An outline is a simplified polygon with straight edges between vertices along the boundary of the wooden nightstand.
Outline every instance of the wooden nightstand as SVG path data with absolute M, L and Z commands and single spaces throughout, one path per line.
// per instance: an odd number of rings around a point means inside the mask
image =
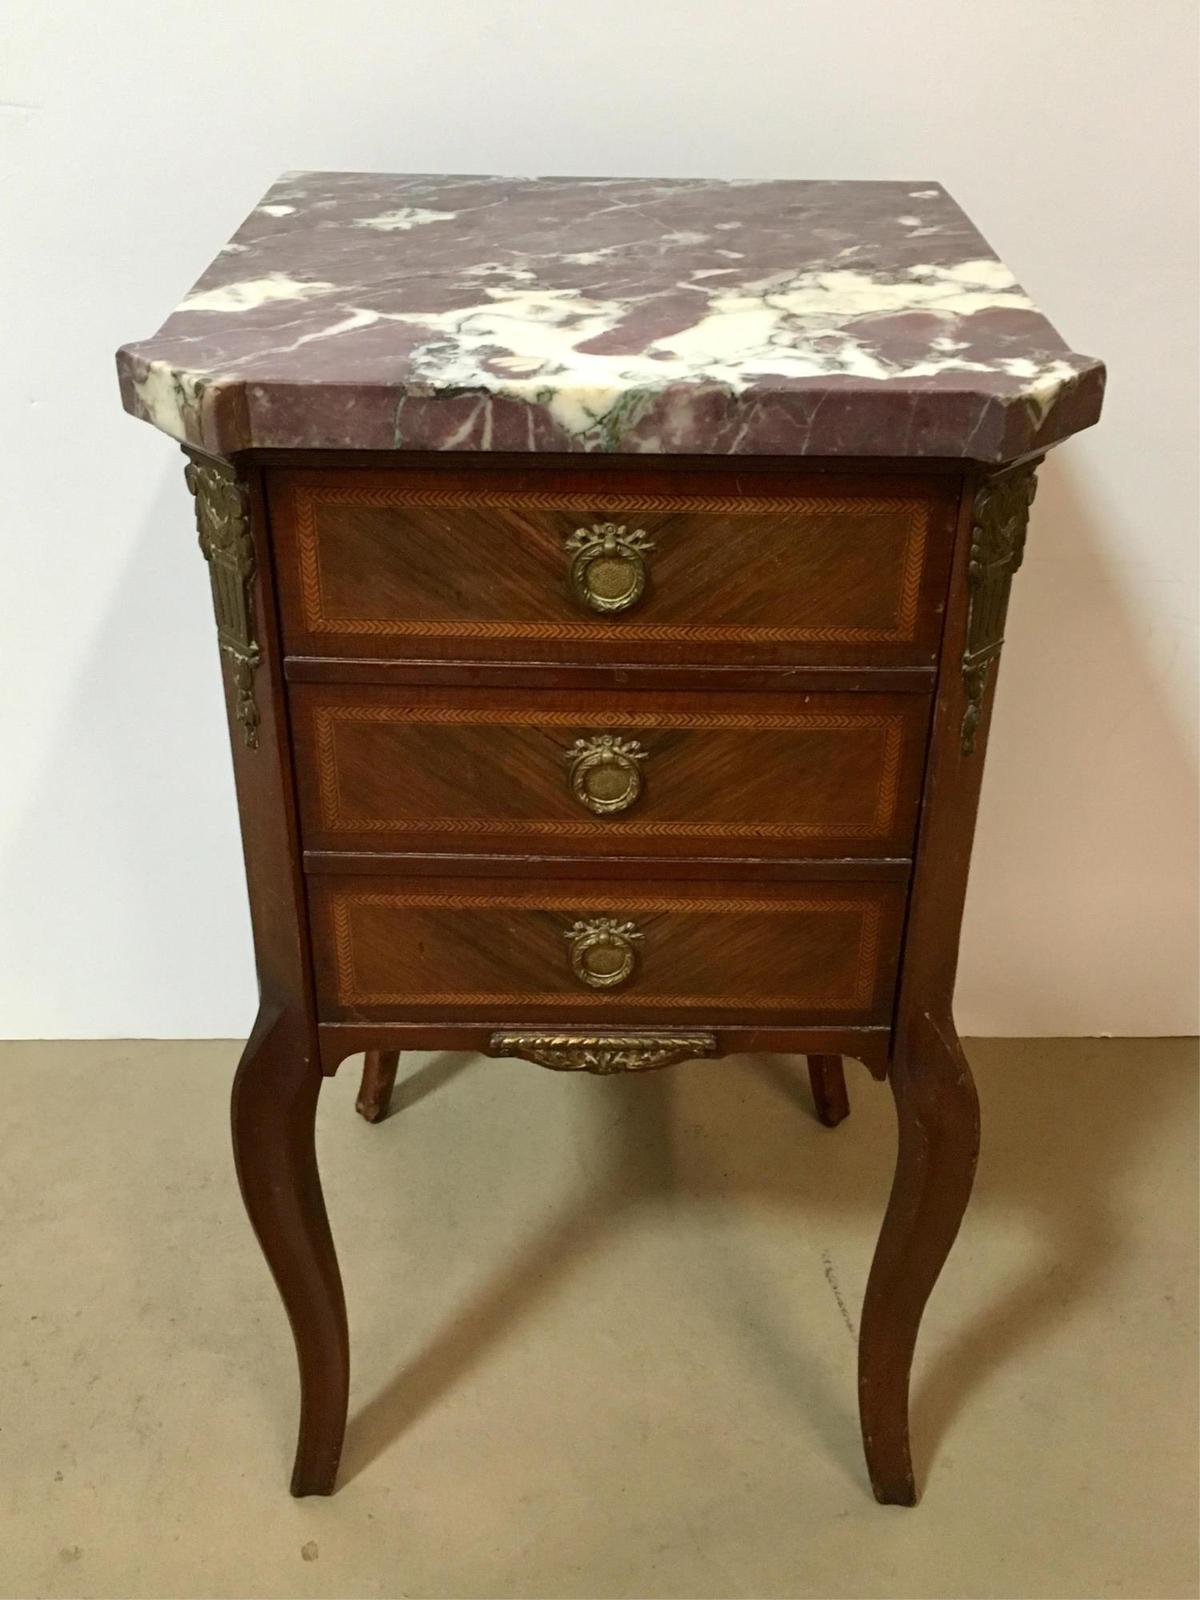
M 233 1089 L 233 1133 L 241 1190 L 295 1330 L 302 1386 L 295 1494 L 333 1489 L 347 1412 L 348 1349 L 342 1288 L 317 1174 L 312 1133 L 319 1085 L 350 1054 L 368 1054 L 359 1109 L 380 1116 L 401 1050 L 465 1049 L 602 1074 L 755 1050 L 807 1054 L 821 1120 L 846 1114 L 842 1055 L 890 1082 L 899 1115 L 899 1164 L 862 1311 L 859 1400 L 870 1479 L 880 1500 L 913 1503 L 906 1392 L 920 1317 L 968 1201 L 978 1145 L 978 1102 L 950 1015 L 960 918 L 1010 579 L 1020 562 L 1037 461 L 1048 447 L 1098 418 L 1104 369 L 1070 352 L 936 184 L 454 179 L 299 173 L 275 186 L 155 338 L 119 353 L 124 404 L 183 443 L 217 611 L 262 1001 Z

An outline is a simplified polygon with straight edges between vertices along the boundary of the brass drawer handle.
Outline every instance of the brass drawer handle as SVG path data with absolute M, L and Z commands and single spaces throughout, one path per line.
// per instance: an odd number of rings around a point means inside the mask
M 633 942 L 641 940 L 642 934 L 632 922 L 619 922 L 614 918 L 601 917 L 577 921 L 565 934 L 570 946 L 570 958 L 574 975 L 591 988 L 609 988 L 625 983 L 632 975 L 638 962 Z
M 573 795 L 585 808 L 600 816 L 626 810 L 636 802 L 642 790 L 642 779 L 638 764 L 646 760 L 646 752 L 637 740 L 625 740 L 613 734 L 605 734 L 578 740 L 567 753 L 569 786 Z
M 566 549 L 571 558 L 569 576 L 571 590 L 577 601 L 592 610 L 600 612 L 620 612 L 633 607 L 641 599 L 647 580 L 646 558 L 656 547 L 644 530 L 638 529 L 627 532 L 625 527 L 603 522 L 588 528 L 579 528 L 566 539 Z

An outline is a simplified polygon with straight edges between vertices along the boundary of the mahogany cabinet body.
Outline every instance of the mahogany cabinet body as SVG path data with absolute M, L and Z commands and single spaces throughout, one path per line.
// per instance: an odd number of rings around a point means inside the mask
M 246 1204 L 292 1321 L 300 1364 L 301 1420 L 293 1492 L 333 1490 L 346 1417 L 348 1350 L 342 1291 L 313 1152 L 313 1119 L 321 1078 L 359 1051 L 371 1056 L 360 1109 L 380 1116 L 400 1050 L 472 1049 L 568 1069 L 633 1070 L 754 1050 L 808 1054 L 823 1121 L 843 1117 L 836 1058 L 854 1056 L 893 1088 L 901 1130 L 896 1178 L 864 1304 L 859 1374 L 865 1450 L 878 1498 L 914 1502 L 907 1418 L 909 1374 L 920 1316 L 967 1204 L 977 1148 L 979 1114 L 950 1013 L 961 914 L 1004 610 L 1032 493 L 1032 464 L 1020 461 L 991 476 L 967 464 L 689 459 L 253 453 L 223 461 L 190 452 L 189 475 L 216 600 L 262 1003 L 234 1088 L 234 1145 Z

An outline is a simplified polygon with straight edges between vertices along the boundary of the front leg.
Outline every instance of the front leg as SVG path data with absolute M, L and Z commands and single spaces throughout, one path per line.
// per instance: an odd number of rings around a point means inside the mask
M 909 1031 L 909 1044 L 893 1061 L 890 1077 L 898 1119 L 898 1152 L 895 1176 L 866 1291 L 859 1345 L 860 1414 L 865 1452 L 874 1494 L 881 1503 L 912 1505 L 917 1499 L 910 1454 L 908 1408 L 910 1375 L 918 1331 L 926 1303 L 958 1231 L 972 1187 L 979 1145 L 979 1107 L 972 1076 L 951 1021 L 938 1025 L 928 1015 Z
M 233 1081 L 232 1132 L 238 1178 L 247 1212 L 285 1305 L 296 1345 L 300 1380 L 300 1422 L 291 1488 L 293 1495 L 328 1494 L 333 1491 L 344 1437 L 348 1399 L 349 1347 L 342 1284 L 319 1179 L 314 1142 L 315 1113 L 322 1077 L 314 1046 L 301 1016 L 285 1008 L 262 1009 Z

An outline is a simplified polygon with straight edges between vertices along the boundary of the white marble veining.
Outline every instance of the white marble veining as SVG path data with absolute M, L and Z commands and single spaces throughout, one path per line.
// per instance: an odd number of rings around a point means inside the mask
M 332 282 L 298 281 L 281 272 L 275 272 L 262 277 L 243 280 L 191 293 L 180 305 L 179 312 L 220 312 L 237 315 L 274 301 L 300 301 L 324 295 L 336 287 Z

